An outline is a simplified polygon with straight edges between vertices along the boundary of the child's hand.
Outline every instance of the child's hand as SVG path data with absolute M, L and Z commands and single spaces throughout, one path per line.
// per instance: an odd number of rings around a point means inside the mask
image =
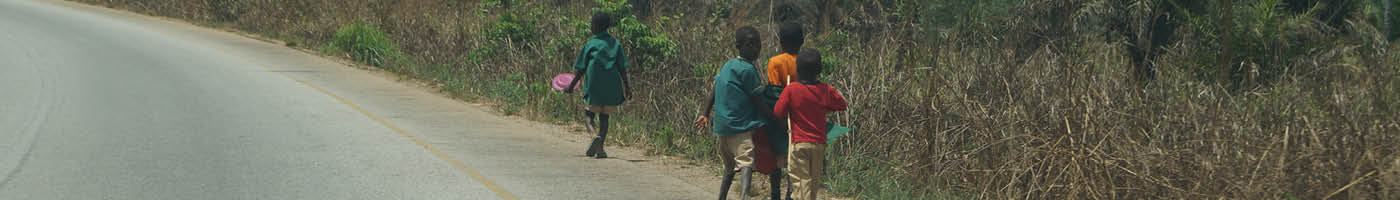
M 702 115 L 698 117 L 694 123 L 695 123 L 695 129 L 706 130 L 704 129 L 709 126 L 706 125 L 710 124 L 709 117 L 707 116 Z

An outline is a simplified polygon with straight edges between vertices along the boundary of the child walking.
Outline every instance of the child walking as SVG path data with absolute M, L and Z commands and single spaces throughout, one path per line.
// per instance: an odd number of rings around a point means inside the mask
M 735 31 L 736 46 L 740 56 L 726 62 L 716 76 L 713 92 L 696 122 L 696 127 L 702 129 L 708 125 L 712 127 L 714 135 L 719 137 L 717 145 L 720 156 L 723 161 L 725 173 L 721 188 L 719 199 L 726 199 L 731 183 L 738 172 L 747 180 L 753 170 L 752 163 L 753 144 L 750 138 L 772 118 L 771 110 L 763 108 L 753 90 L 763 84 L 758 75 L 758 71 L 753 62 L 758 57 L 761 46 L 759 32 L 751 26 L 744 26 Z M 709 123 L 712 110 L 714 115 L 713 124 Z
M 604 142 L 608 133 L 610 115 L 617 111 L 617 107 L 625 101 L 630 90 L 626 69 L 629 64 L 623 49 L 614 37 L 607 33 L 607 29 L 614 25 L 610 15 L 603 13 L 595 13 L 591 20 L 592 38 L 584 44 L 576 61 L 573 66 L 577 71 L 578 76 L 564 89 L 564 93 L 572 93 L 573 88 L 581 79 L 585 80 L 583 97 L 588 105 L 588 111 L 589 123 L 592 124 L 596 114 L 598 135 L 594 137 L 584 155 L 591 157 L 602 158 L 608 157 L 604 148 Z
M 766 73 L 766 85 L 762 89 L 766 109 L 771 109 L 776 103 L 783 89 L 792 81 L 796 81 L 796 59 L 804 42 L 804 35 L 802 25 L 791 22 L 786 22 L 779 25 L 778 33 L 781 50 L 779 54 L 768 59 Z M 755 145 L 755 159 L 754 163 L 756 171 L 769 175 L 770 191 L 770 199 L 776 200 L 781 199 L 780 190 L 784 179 L 782 169 L 787 167 L 787 158 L 789 139 L 789 134 L 786 119 L 778 115 L 779 118 L 769 122 L 764 128 L 763 134 L 757 134 L 752 137 Z
M 786 116 L 791 120 L 792 144 L 788 157 L 789 177 L 794 185 L 791 189 L 795 191 L 792 199 L 815 199 L 821 183 L 820 179 L 827 139 L 827 124 L 826 115 L 831 112 L 844 111 L 848 104 L 841 95 L 833 88 L 817 80 L 822 69 L 820 52 L 809 49 L 801 52 L 797 59 L 797 83 L 790 84 L 784 89 L 777 104 L 774 108 L 774 113 L 779 116 Z

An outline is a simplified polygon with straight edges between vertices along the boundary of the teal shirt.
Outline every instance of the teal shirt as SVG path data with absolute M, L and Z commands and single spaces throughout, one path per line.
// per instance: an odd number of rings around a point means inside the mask
M 616 39 L 606 33 L 601 33 L 595 35 L 585 43 L 573 67 L 577 70 L 585 72 L 583 83 L 583 97 L 588 105 L 621 105 L 624 101 L 624 86 L 621 74 L 629 64 L 624 51 Z
M 752 92 L 762 83 L 753 64 L 739 58 L 735 58 L 727 62 L 715 78 L 713 129 L 715 136 L 730 136 L 766 125 L 766 118 L 756 111 L 757 105 L 753 105 L 750 99 Z

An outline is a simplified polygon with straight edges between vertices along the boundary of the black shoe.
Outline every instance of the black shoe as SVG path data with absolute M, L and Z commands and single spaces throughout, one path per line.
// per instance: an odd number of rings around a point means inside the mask
M 597 151 L 596 156 L 595 158 L 600 159 L 608 158 L 609 157 L 604 149 L 604 147 L 600 142 L 600 144 Z
M 602 138 L 600 137 L 595 136 L 591 142 L 585 154 L 585 155 L 589 157 L 593 157 L 597 154 L 602 150 Z
M 721 190 L 719 194 L 719 200 L 723 200 L 727 199 L 728 193 L 736 172 L 730 171 L 725 173 L 722 179 L 721 188 L 720 187 Z
M 753 167 L 743 167 L 739 175 L 741 179 L 741 197 L 748 198 L 750 192 L 752 188 L 751 182 L 752 184 L 752 177 Z

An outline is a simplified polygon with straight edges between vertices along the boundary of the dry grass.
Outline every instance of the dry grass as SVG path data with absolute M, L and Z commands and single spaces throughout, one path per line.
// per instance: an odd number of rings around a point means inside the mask
M 1399 47 L 1384 41 L 1369 24 L 1355 23 L 1350 34 L 1330 36 L 1299 57 L 1287 58 L 1286 67 L 1295 70 L 1270 83 L 1233 90 L 1194 75 L 1195 59 L 1217 51 L 1199 44 L 1212 42 L 1187 39 L 1168 47 L 1159 59 L 1160 78 L 1145 83 L 1133 80 L 1124 44 L 1073 32 L 1045 38 L 1023 30 L 1046 25 L 1014 21 L 1004 22 L 1019 31 L 1006 33 L 954 32 L 933 40 L 918 24 L 872 21 L 850 14 L 836 30 L 813 36 L 807 47 L 822 48 L 837 66 L 826 78 L 852 102 L 850 111 L 831 116 L 837 123 L 853 126 L 858 131 L 830 145 L 828 177 L 831 192 L 867 198 L 1021 198 L 1044 199 L 1085 198 L 1139 199 L 1144 198 L 1227 198 L 1260 199 L 1299 198 L 1400 199 L 1400 113 Z M 522 108 L 522 113 L 533 118 L 567 123 L 577 113 L 579 100 L 550 93 L 540 85 L 551 75 L 565 72 L 578 42 L 576 23 L 586 18 L 591 3 L 526 2 L 514 8 L 481 8 L 479 2 L 442 0 L 358 1 L 280 1 L 78 0 L 254 32 L 316 48 L 326 45 L 337 28 L 360 19 L 383 29 L 413 60 L 389 69 L 443 85 L 446 92 Z M 638 88 L 620 120 L 623 144 L 647 147 L 655 153 L 681 155 L 700 160 L 715 160 L 709 135 L 686 127 L 699 108 L 701 96 L 718 64 L 730 55 L 731 20 L 714 20 L 702 0 L 654 4 L 656 16 L 643 19 L 678 43 L 677 55 L 637 66 Z M 547 15 L 537 21 L 541 40 L 493 47 L 481 34 L 486 26 L 504 12 L 525 13 L 534 8 Z M 732 21 L 760 24 L 768 46 L 777 51 L 772 25 L 756 16 Z M 484 48 L 498 48 L 500 53 L 473 61 L 469 52 Z M 217 10 L 214 2 L 242 5 L 233 9 Z

